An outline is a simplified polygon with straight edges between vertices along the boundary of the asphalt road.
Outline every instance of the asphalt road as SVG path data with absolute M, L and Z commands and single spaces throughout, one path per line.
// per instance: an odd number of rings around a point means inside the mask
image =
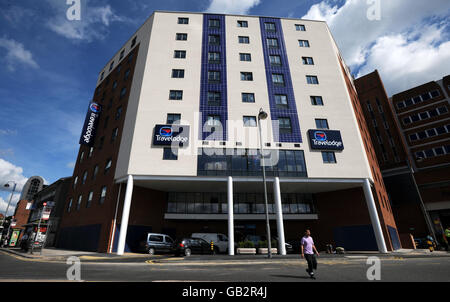
M 158 263 L 144 260 L 131 263 L 105 263 L 81 261 L 80 277 L 82 281 L 215 281 L 246 282 L 250 281 L 269 282 L 307 282 L 336 281 L 343 282 L 368 281 L 367 276 L 368 265 L 365 258 L 350 258 L 329 259 L 325 258 L 318 259 L 318 270 L 316 274 L 316 280 L 311 280 L 305 272 L 306 264 L 304 260 L 298 259 L 291 259 L 284 261 L 280 259 L 260 259 L 256 261 L 225 262 L 219 261 L 212 263 L 194 261 L 190 262 L 178 261 L 173 261 L 169 263 Z M 420 258 L 411 258 L 389 257 L 380 259 L 380 273 L 381 281 L 428 282 L 441 281 L 450 282 L 450 257 L 436 257 L 424 256 Z M 24 259 L 0 251 L 0 281 L 67 281 L 67 271 L 71 266 L 63 262 L 49 262 Z

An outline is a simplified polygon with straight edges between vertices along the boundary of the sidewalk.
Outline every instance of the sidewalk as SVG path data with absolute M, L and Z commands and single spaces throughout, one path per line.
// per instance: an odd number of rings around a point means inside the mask
M 74 256 L 79 257 L 81 261 L 85 262 L 108 263 L 144 263 L 144 262 L 156 264 L 175 263 L 194 263 L 199 262 L 212 264 L 216 263 L 251 262 L 259 262 L 269 260 L 267 255 L 238 255 L 230 256 L 225 254 L 215 255 L 193 255 L 189 257 L 174 257 L 172 254 L 151 256 L 146 254 L 132 253 L 126 253 L 122 256 L 115 254 L 80 251 L 66 250 L 51 248 L 47 248 L 43 250 L 41 255 L 40 251 L 37 251 L 32 254 L 26 253 L 18 248 L 0 248 L 0 250 L 17 256 L 23 259 L 47 261 L 66 261 L 68 257 Z M 450 257 L 450 253 L 443 251 L 430 252 L 429 250 L 410 250 L 403 249 L 384 254 L 374 251 L 350 251 L 343 254 L 328 254 L 324 252 L 320 254 L 320 259 L 339 260 L 364 259 L 371 256 L 376 256 L 382 258 L 412 258 L 435 257 Z M 274 255 L 270 261 L 295 261 L 302 260 L 299 254 L 289 254 L 285 256 L 279 255 Z

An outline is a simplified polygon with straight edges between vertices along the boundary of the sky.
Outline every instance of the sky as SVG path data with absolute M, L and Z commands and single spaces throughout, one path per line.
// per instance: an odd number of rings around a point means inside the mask
M 40 0 L 1 0 L 0 5 L 0 213 L 4 213 L 11 192 L 2 185 L 10 180 L 17 183 L 16 192 L 20 192 L 27 179 L 34 175 L 42 176 L 48 185 L 62 177 L 71 176 L 79 147 L 78 143 L 88 104 L 92 97 L 98 74 L 107 62 L 155 10 L 164 10 L 242 14 L 322 20 L 327 21 L 346 63 L 356 78 L 377 69 L 381 75 L 389 96 L 429 81 L 441 79 L 450 72 L 450 0 L 276 0 Z M 76 1 L 81 3 L 80 20 L 68 20 L 67 11 Z M 8 215 L 12 214 L 19 196 L 15 193 Z

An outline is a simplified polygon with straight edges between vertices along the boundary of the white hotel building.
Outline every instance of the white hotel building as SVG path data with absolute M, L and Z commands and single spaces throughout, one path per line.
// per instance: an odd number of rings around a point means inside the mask
M 264 149 L 272 151 L 279 159 L 275 166 L 266 167 L 272 235 L 280 237 L 280 242 L 300 239 L 306 227 L 311 229 L 319 249 L 330 243 L 351 250 L 392 250 L 400 247 L 399 236 L 362 113 L 357 102 L 352 80 L 326 22 L 297 19 L 251 16 L 155 11 L 131 38 L 107 63 L 100 73 L 93 101 L 101 106 L 92 143 L 81 145 L 73 176 L 75 180 L 67 198 L 67 204 L 61 227 L 58 246 L 68 248 L 122 253 L 126 250 L 134 250 L 146 232 L 165 233 L 178 238 L 197 232 L 224 233 L 238 242 L 248 235 L 265 235 L 265 213 L 257 122 L 260 107 L 269 115 L 261 123 Z M 187 141 L 173 153 L 169 145 L 163 145 L 154 137 L 176 137 L 178 130 Z M 323 142 L 318 146 L 311 145 L 314 140 Z

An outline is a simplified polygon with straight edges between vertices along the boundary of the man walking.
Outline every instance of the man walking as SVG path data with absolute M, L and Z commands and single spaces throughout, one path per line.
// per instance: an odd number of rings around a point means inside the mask
M 306 270 L 310 276 L 311 278 L 315 279 L 314 274 L 314 270 L 318 269 L 317 268 L 317 264 L 316 255 L 319 256 L 319 254 L 315 246 L 309 229 L 307 229 L 304 236 L 301 241 L 301 254 L 302 258 L 305 258 L 308 264 L 308 269 Z
M 447 245 L 446 247 L 446 251 L 449 251 L 450 241 L 450 226 L 447 226 L 447 227 L 444 232 L 444 234 L 446 241 Z

